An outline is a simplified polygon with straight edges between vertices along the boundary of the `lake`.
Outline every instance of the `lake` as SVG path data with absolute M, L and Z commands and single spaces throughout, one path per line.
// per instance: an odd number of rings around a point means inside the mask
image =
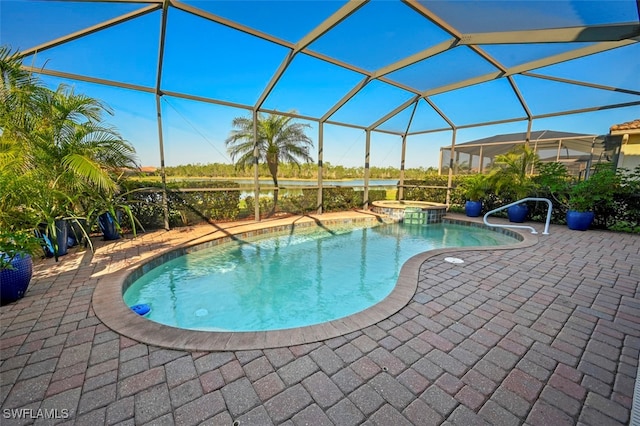
M 347 186 L 357 188 L 364 188 L 364 179 L 342 180 L 327 180 L 323 180 L 323 186 Z M 279 187 L 300 186 L 317 186 L 317 180 L 292 180 L 283 179 L 279 180 Z M 383 186 L 387 189 L 396 189 L 399 179 L 369 179 L 369 186 Z M 253 187 L 254 183 L 253 179 L 229 179 L 229 181 L 237 182 L 243 187 Z M 264 179 L 260 178 L 259 182 L 261 186 L 273 186 L 273 181 L 270 179 Z

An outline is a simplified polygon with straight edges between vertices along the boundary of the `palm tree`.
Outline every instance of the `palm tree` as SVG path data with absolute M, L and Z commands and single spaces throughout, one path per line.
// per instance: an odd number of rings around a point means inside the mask
M 88 185 L 111 194 L 117 190 L 115 177 L 124 168 L 137 168 L 134 148 L 119 135 L 116 130 L 103 124 L 103 114 L 113 114 L 108 107 L 100 101 L 81 94 L 75 94 L 73 89 L 61 84 L 56 91 L 48 90 L 30 73 L 22 69 L 21 57 L 0 45 L 0 172 L 14 175 L 35 172 L 42 177 L 47 177 L 49 186 L 59 189 L 77 189 L 82 185 Z
M 102 123 L 102 113 L 111 113 L 110 109 L 99 100 L 80 94 L 75 94 L 73 89 L 65 85 L 60 85 L 56 91 L 51 91 L 40 101 L 39 110 L 41 120 L 33 135 L 34 154 L 37 158 L 35 164 L 48 164 L 47 170 L 50 186 L 75 192 L 89 187 L 109 195 L 114 194 L 118 189 L 117 178 L 125 168 L 137 168 L 135 150 L 133 146 L 123 139 L 115 129 Z
M 34 204 L 41 215 L 40 220 L 47 224 L 48 233 L 55 237 L 56 233 L 56 221 L 63 217 L 85 218 L 91 224 L 95 219 L 91 213 L 98 215 L 103 213 L 105 201 L 114 200 L 120 189 L 119 181 L 125 169 L 137 169 L 134 147 L 122 138 L 115 129 L 104 124 L 102 117 L 104 113 L 111 113 L 110 109 L 99 100 L 77 93 L 67 85 L 61 85 L 54 91 L 49 90 L 40 100 L 38 108 L 40 118 L 31 138 L 33 157 L 32 171 L 41 183 L 41 190 Z
M 20 173 L 24 172 L 30 159 L 30 136 L 38 120 L 38 105 L 39 101 L 47 89 L 43 87 L 38 78 L 21 68 L 22 60 L 16 52 L 12 52 L 8 47 L 0 46 L 0 171 L 7 173 Z
M 74 92 L 72 88 L 62 84 L 54 91 L 43 86 L 40 81 L 22 68 L 21 58 L 6 47 L 0 47 L 0 182 L 12 191 L 1 202 L 0 226 L 10 229 L 15 227 L 26 229 L 45 222 L 54 237 L 56 233 L 54 223 L 57 218 L 81 215 L 92 209 L 91 203 L 106 198 L 113 198 L 119 189 L 118 180 L 124 169 L 137 168 L 134 148 L 118 134 L 116 130 L 104 124 L 103 115 L 112 113 L 108 107 L 100 101 Z
M 514 196 L 516 200 L 526 197 L 535 186 L 530 175 L 530 170 L 539 164 L 539 156 L 527 143 L 516 147 L 507 153 L 496 156 L 490 173 L 489 178 L 495 189 L 496 193 L 500 193 L 502 191 L 510 193 Z
M 257 119 L 257 132 L 258 162 L 266 162 L 275 187 L 273 212 L 277 208 L 278 190 L 278 168 L 280 163 L 289 163 L 300 166 L 301 162 L 312 162 L 313 160 L 309 153 L 314 143 L 305 133 L 305 129 L 311 125 L 293 122 L 293 118 L 272 114 L 265 116 L 258 114 Z M 225 142 L 229 153 L 237 168 L 243 169 L 254 164 L 254 125 L 253 118 L 237 117 L 232 120 L 233 130 Z

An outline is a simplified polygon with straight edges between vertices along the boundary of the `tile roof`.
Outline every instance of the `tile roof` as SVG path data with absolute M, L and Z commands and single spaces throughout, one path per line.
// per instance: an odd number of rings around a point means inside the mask
M 610 131 L 623 130 L 629 130 L 640 129 L 640 119 L 635 119 L 635 120 L 628 122 L 613 125 L 610 127 Z

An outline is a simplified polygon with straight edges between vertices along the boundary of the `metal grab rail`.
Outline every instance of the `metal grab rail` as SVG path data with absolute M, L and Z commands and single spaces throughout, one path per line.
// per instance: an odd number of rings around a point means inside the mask
M 552 207 L 552 203 L 549 199 L 545 198 L 530 198 L 525 198 L 509 204 L 490 211 L 485 214 L 483 218 L 483 221 L 485 225 L 493 227 L 509 228 L 513 228 L 530 229 L 532 234 L 537 234 L 537 231 L 532 226 L 522 225 L 509 225 L 493 224 L 488 222 L 487 218 L 489 215 L 494 213 L 522 203 L 528 201 L 544 201 L 548 203 L 548 208 L 546 222 L 544 230 L 542 235 L 549 235 L 548 231 L 551 217 Z

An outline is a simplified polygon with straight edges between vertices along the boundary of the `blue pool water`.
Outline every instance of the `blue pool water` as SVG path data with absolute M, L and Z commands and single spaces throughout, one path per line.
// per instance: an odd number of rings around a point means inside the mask
M 427 226 L 412 226 L 400 224 L 388 224 L 370 227 L 313 227 L 251 240 L 234 242 L 193 252 L 169 261 L 153 269 L 134 282 L 123 295 L 126 305 L 150 304 L 152 310 L 145 317 L 160 323 L 186 329 L 220 331 L 252 331 L 273 330 L 312 325 L 348 316 L 374 305 L 386 297 L 394 287 L 402 264 L 413 255 L 435 248 L 502 245 L 514 243 L 516 239 L 490 230 L 450 224 L 435 224 Z

